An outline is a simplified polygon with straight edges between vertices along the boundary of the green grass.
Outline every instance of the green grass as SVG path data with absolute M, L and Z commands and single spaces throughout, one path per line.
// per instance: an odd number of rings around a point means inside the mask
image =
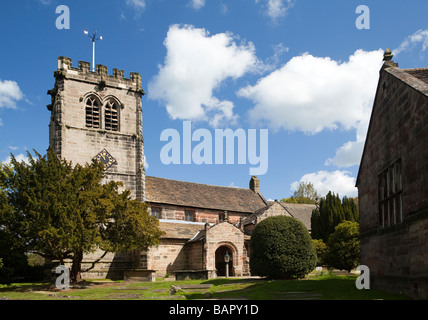
M 356 276 L 340 276 L 328 274 L 323 274 L 300 280 L 268 280 L 264 279 L 220 278 L 208 280 L 166 281 L 161 280 L 154 282 L 125 282 L 121 281 L 103 282 L 90 281 L 85 287 L 63 291 L 53 290 L 50 283 L 34 283 L 14 284 L 10 286 L 0 286 L 0 298 L 5 297 L 12 299 L 37 300 L 62 300 L 66 299 L 89 300 L 117 300 L 196 299 L 203 299 L 206 292 L 211 292 L 212 298 L 220 299 L 282 300 L 314 300 L 372 300 L 376 299 L 391 300 L 410 299 L 404 296 L 392 294 L 373 289 L 367 290 L 358 290 L 355 286 Z M 172 296 L 168 293 L 172 285 L 179 287 L 194 284 L 212 284 L 209 289 L 184 289 Z

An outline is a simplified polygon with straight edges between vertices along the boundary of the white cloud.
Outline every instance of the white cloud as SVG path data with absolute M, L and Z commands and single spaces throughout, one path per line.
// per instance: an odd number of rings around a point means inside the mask
M 414 46 L 420 43 L 422 46 L 421 51 L 424 52 L 428 47 L 428 29 L 423 30 L 421 29 L 409 36 L 401 43 L 399 47 L 393 50 L 393 54 L 396 55 L 404 51 L 406 51 L 414 48 Z
M 149 167 L 149 164 L 147 160 L 147 156 L 145 156 L 144 159 L 144 168 L 146 171 Z
M 39 0 L 37 1 L 43 5 L 47 6 L 51 4 L 52 4 L 52 0 Z
M 251 121 L 256 122 L 265 121 L 270 128 L 275 131 L 279 130 L 300 131 L 309 134 L 316 134 L 324 130 L 356 130 L 356 140 L 348 142 L 338 149 L 335 157 L 327 160 L 326 164 L 341 167 L 348 167 L 359 163 L 363 147 L 376 89 L 383 56 L 383 50 L 379 50 L 369 52 L 362 50 L 358 50 L 350 56 L 348 62 L 339 62 L 327 57 L 315 57 L 307 53 L 293 58 L 283 66 L 261 79 L 253 86 L 248 86 L 239 90 L 237 94 L 253 101 L 254 107 L 248 113 Z
M 205 6 L 205 4 L 206 0 L 191 0 L 191 3 L 190 3 L 193 9 L 198 10 Z
M 153 78 L 148 87 L 151 99 L 155 99 L 164 103 L 169 114 L 172 119 L 202 120 L 209 121 L 211 125 L 216 126 L 222 121 L 233 122 L 238 117 L 233 113 L 234 103 L 227 100 L 221 100 L 214 96 L 214 91 L 222 86 L 227 79 L 237 79 L 249 72 L 257 69 L 258 61 L 255 55 L 255 49 L 252 43 L 239 43 L 232 33 L 221 33 L 212 35 L 204 29 L 200 29 L 187 25 L 183 26 L 171 25 L 164 43 L 167 53 L 163 66 L 159 66 L 159 73 Z
M 19 162 L 25 161 L 24 162 L 28 163 L 29 160 L 27 155 L 21 153 L 17 155 L 14 155 L 16 160 Z M 11 156 L 8 156 L 2 163 L 6 165 L 10 164 L 11 160 Z
M 287 11 L 294 5 L 294 1 L 292 0 L 255 0 L 256 3 L 264 3 L 265 14 L 270 17 L 275 23 L 277 19 L 286 15 Z
M 281 68 L 271 73 L 258 81 L 256 85 L 247 87 L 239 90 L 238 95 L 252 100 L 256 106 L 248 112 L 253 121 L 266 120 L 273 130 L 283 129 L 293 131 L 302 131 L 307 133 L 316 134 L 325 129 L 336 129 L 340 126 L 345 129 L 357 128 L 361 121 L 365 121 L 370 113 L 379 75 L 379 70 L 382 64 L 383 50 L 369 52 L 358 50 L 350 57 L 348 62 L 340 63 L 329 58 L 315 57 L 307 53 L 293 58 Z
M 239 188 L 241 188 L 237 186 L 233 183 L 235 182 L 231 182 L 228 186 L 228 187 Z
M 333 192 L 337 194 L 338 193 L 340 197 L 346 196 L 349 197 L 354 197 L 358 196 L 358 190 L 355 186 L 356 179 L 354 177 L 350 176 L 350 172 L 346 171 L 335 171 L 331 172 L 325 171 L 318 171 L 318 172 L 306 174 L 298 181 L 292 183 L 290 189 L 293 193 L 297 188 L 300 182 L 311 182 L 314 186 L 320 196 L 325 197 L 329 191 Z
M 360 164 L 362 154 L 364 147 L 367 132 L 368 128 L 369 118 L 369 114 L 366 119 L 361 120 L 357 127 L 356 131 L 357 133 L 355 141 L 349 141 L 344 144 L 337 150 L 334 158 L 330 158 L 326 160 L 325 165 L 329 166 L 334 165 L 341 168 L 354 166 Z
M 229 10 L 228 6 L 224 3 L 220 3 L 220 12 L 224 15 L 226 15 L 229 11 Z
M 20 89 L 18 85 L 15 81 L 6 80 L 2 81 L 0 78 L 0 109 L 1 107 L 10 108 L 16 108 L 16 102 L 22 99 L 23 99 L 24 96 Z
M 325 165 L 335 165 L 339 167 L 350 167 L 359 164 L 364 146 L 364 140 L 358 140 L 352 141 L 347 142 L 338 149 L 334 158 L 330 158 L 326 160 Z
M 146 6 L 146 4 L 145 0 L 126 0 L 126 4 L 133 7 L 137 9 L 144 10 Z
M 145 9 L 146 7 L 146 1 L 144 0 L 126 0 L 126 4 L 134 10 L 135 14 L 135 18 L 138 18 Z M 125 14 L 121 14 L 121 19 L 125 18 Z

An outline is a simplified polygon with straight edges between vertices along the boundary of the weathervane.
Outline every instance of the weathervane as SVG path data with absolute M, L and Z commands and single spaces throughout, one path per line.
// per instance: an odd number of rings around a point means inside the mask
M 89 37 L 92 41 L 92 48 L 93 46 L 92 53 L 92 70 L 94 73 L 95 69 L 95 41 L 98 40 L 102 40 L 102 36 L 97 36 L 97 31 L 95 30 L 91 36 L 87 30 L 84 30 L 84 33 L 89 36 Z

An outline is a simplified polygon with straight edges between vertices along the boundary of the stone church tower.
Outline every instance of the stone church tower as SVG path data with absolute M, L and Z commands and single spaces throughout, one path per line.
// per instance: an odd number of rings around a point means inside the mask
M 145 201 L 144 146 L 142 132 L 142 96 L 144 92 L 141 86 L 141 76 L 137 73 L 130 73 L 130 79 L 125 79 L 123 70 L 113 69 L 113 75 L 107 75 L 107 67 L 100 65 L 96 65 L 96 72 L 91 72 L 89 62 L 79 61 L 77 69 L 72 66 L 72 59 L 65 57 L 58 57 L 58 70 L 54 72 L 55 79 L 55 87 L 47 92 L 52 96 L 52 103 L 47 107 L 51 114 L 49 129 L 49 143 L 60 157 L 75 164 L 81 164 L 90 163 L 95 157 L 105 164 L 106 181 L 122 181 L 125 189 L 129 189 L 133 198 L 140 201 Z

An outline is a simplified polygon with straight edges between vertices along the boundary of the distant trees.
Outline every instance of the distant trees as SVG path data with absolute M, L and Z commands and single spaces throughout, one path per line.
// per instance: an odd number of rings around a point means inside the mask
M 340 222 L 347 221 L 359 222 L 359 215 L 357 206 L 353 199 L 345 197 L 341 200 L 338 194 L 336 195 L 330 191 L 325 198 L 321 198 L 318 207 L 312 211 L 311 221 L 312 239 L 322 239 L 326 244 L 329 237 L 335 230 L 335 228 Z
M 350 271 L 354 267 L 358 266 L 359 256 L 359 215 L 356 200 L 345 197 L 341 200 L 338 196 L 330 191 L 325 198 L 321 198 L 318 207 L 312 211 L 311 224 L 312 237 L 318 253 L 318 263 L 326 264 L 333 268 Z
M 286 198 L 281 199 L 282 202 L 292 203 L 309 204 L 314 204 L 318 201 L 319 197 L 317 191 L 314 187 L 314 185 L 310 182 L 301 182 L 298 187 L 295 191 L 292 197 Z

